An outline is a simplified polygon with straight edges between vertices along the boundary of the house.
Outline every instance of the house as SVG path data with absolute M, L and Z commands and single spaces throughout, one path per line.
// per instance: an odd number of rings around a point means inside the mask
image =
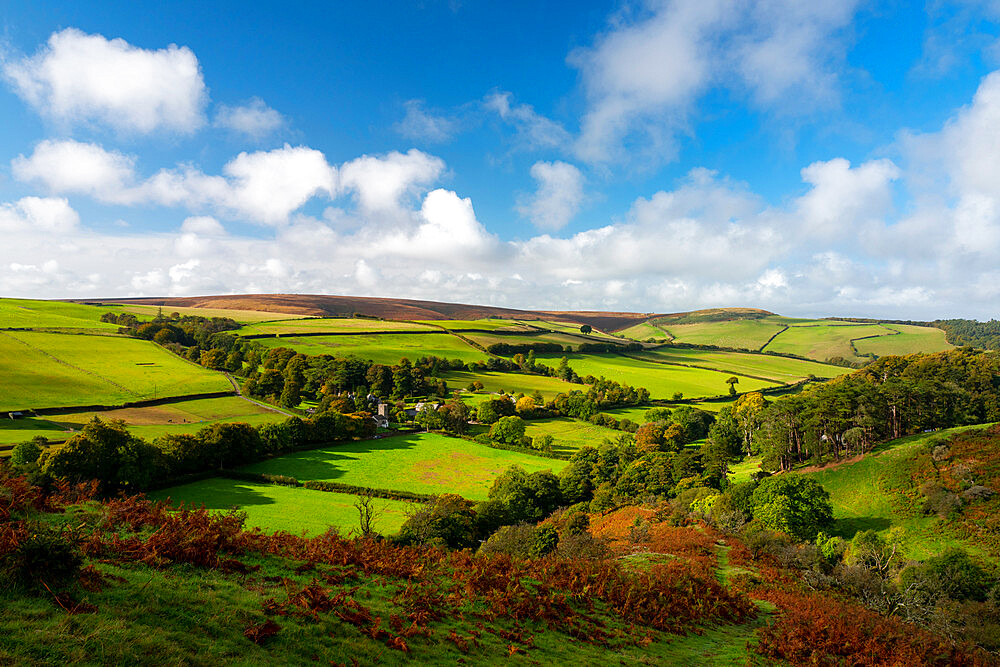
M 23 417 L 23 413 L 18 411 L 14 411 L 8 413 L 9 418 L 12 420 L 18 419 Z

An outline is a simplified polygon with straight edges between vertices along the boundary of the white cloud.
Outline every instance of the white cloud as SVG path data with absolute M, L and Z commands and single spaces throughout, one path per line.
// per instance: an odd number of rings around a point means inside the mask
M 401 198 L 437 180 L 444 170 L 445 166 L 443 160 L 412 148 L 405 154 L 394 151 L 382 156 L 362 156 L 346 163 L 340 169 L 342 187 L 355 193 L 361 208 L 365 213 L 398 212 Z
M 539 228 L 554 231 L 562 228 L 576 215 L 584 199 L 583 185 L 585 180 L 579 169 L 568 163 L 558 161 L 554 162 L 536 162 L 529 171 L 538 184 L 537 191 L 530 197 L 519 202 L 517 209 L 520 214 L 528 219 Z
M 280 113 L 270 107 L 260 98 L 254 97 L 244 105 L 238 106 L 230 106 L 222 104 L 218 106 L 213 124 L 217 127 L 225 128 L 248 136 L 258 140 L 274 132 L 284 125 L 285 119 Z
M 31 196 L 22 198 L 13 204 L 0 204 L 0 231 L 26 231 L 46 233 L 66 233 L 78 227 L 80 219 L 78 214 L 64 198 L 41 198 Z
M 21 97 L 43 115 L 63 124 L 101 124 L 130 133 L 149 133 L 160 129 L 189 134 L 203 125 L 207 92 L 197 59 L 190 49 L 172 44 L 163 49 L 149 50 L 136 47 L 121 39 L 109 40 L 100 35 L 88 35 L 72 27 L 52 34 L 47 44 L 32 56 L 5 62 L 2 71 Z
M 500 91 L 490 94 L 483 100 L 483 106 L 486 110 L 497 114 L 501 120 L 512 125 L 515 131 L 514 148 L 520 150 L 563 149 L 571 143 L 570 134 L 559 124 L 536 112 L 532 106 L 525 104 L 512 104 L 512 93 Z
M 115 151 L 108 151 L 97 145 L 69 140 L 43 140 L 37 144 L 30 157 L 20 156 L 13 160 L 11 166 L 14 177 L 23 182 L 40 184 L 51 192 L 84 194 L 109 203 L 128 203 L 130 198 L 126 194 L 135 179 L 135 158 Z
M 423 100 L 408 100 L 404 105 L 406 112 L 404 118 L 394 126 L 397 132 L 407 138 L 432 142 L 444 142 L 450 140 L 457 129 L 458 124 L 456 120 L 443 115 L 436 115 L 426 111 Z
M 796 210 L 804 231 L 813 237 L 828 241 L 838 237 L 852 244 L 859 226 L 869 223 L 879 224 L 887 218 L 892 206 L 891 182 L 899 178 L 900 172 L 894 163 L 886 159 L 870 161 L 854 168 L 842 157 L 824 162 L 816 162 L 801 170 L 803 180 L 813 186 L 811 190 L 797 201 Z

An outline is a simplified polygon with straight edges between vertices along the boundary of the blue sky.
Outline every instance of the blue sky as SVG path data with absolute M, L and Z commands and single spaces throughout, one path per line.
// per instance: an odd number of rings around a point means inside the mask
M 32 298 L 268 292 L 367 294 L 540 308 L 613 309 L 664 312 L 725 305 L 759 306 L 787 314 L 921 318 L 994 316 L 1000 282 L 1000 54 L 1000 2 L 837 2 L 681 0 L 639 3 L 453 2 L 340 3 L 145 3 L 31 2 L 0 6 L 0 228 L 0 295 Z

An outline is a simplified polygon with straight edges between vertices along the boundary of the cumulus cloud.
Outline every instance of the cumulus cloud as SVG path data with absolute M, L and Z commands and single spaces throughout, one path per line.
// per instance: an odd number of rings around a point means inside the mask
M 79 215 L 64 198 L 43 198 L 30 196 L 22 198 L 13 204 L 0 204 L 0 230 L 9 231 L 25 231 L 47 233 L 66 233 L 78 227 L 80 220 Z
M 446 116 L 432 113 L 426 110 L 423 100 L 409 100 L 404 103 L 405 117 L 393 127 L 403 136 L 412 139 L 438 143 L 450 140 L 458 128 L 458 120 Z
M 149 50 L 136 47 L 119 38 L 110 40 L 99 34 L 89 35 L 72 27 L 52 34 L 46 45 L 32 56 L 3 62 L 3 74 L 18 94 L 42 115 L 64 124 L 100 124 L 123 132 L 144 134 L 159 130 L 190 134 L 203 125 L 207 92 L 197 59 L 190 49 L 172 44 L 162 49 Z
M 254 97 L 244 105 L 232 106 L 220 104 L 217 109 L 213 124 L 217 127 L 228 129 L 258 140 L 276 131 L 284 125 L 285 119 L 280 113 L 270 107 L 260 98 Z
M 584 199 L 584 178 L 579 169 L 572 165 L 561 161 L 545 162 L 535 162 L 530 171 L 538 186 L 537 190 L 531 197 L 522 199 L 516 207 L 519 213 L 541 229 L 555 231 L 565 226 L 577 213 Z
M 801 170 L 803 180 L 813 186 L 809 192 L 799 199 L 796 207 L 799 219 L 809 235 L 827 241 L 838 237 L 848 239 L 854 237 L 859 227 L 867 223 L 880 223 L 886 219 L 891 211 L 892 203 L 891 183 L 899 177 L 900 171 L 892 161 L 885 159 L 870 161 L 851 169 L 850 162 L 842 158 L 836 158 L 825 162 L 816 162 Z
M 134 157 L 107 150 L 98 145 L 67 140 L 46 140 L 39 143 L 30 156 L 20 156 L 12 161 L 12 172 L 18 180 L 40 185 L 51 192 L 84 194 L 106 203 L 129 205 L 152 204 L 167 206 L 183 206 L 191 210 L 214 210 L 225 216 L 271 225 L 285 223 L 290 214 L 316 195 L 335 196 L 337 191 L 337 169 L 329 165 L 321 152 L 307 147 L 293 147 L 286 144 L 280 149 L 239 154 L 223 167 L 223 175 L 207 175 L 190 165 L 160 171 L 144 180 L 136 172 Z
M 390 212 L 398 212 L 401 198 L 437 180 L 445 169 L 445 164 L 441 159 L 412 148 L 407 154 L 394 151 L 382 156 L 363 156 L 345 163 L 340 170 L 341 185 L 346 190 L 353 191 L 363 212 L 371 214 Z

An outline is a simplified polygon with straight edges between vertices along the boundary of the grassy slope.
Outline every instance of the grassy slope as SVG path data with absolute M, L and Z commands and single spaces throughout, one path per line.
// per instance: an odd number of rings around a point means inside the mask
M 288 313 L 250 310 L 170 306 L 161 307 L 157 306 L 134 304 L 117 304 L 109 303 L 99 307 L 101 312 L 132 313 L 142 318 L 146 317 L 151 318 L 162 312 L 165 316 L 176 312 L 182 315 L 191 315 L 210 318 L 214 317 L 229 318 L 235 321 L 248 323 L 275 320 L 283 320 L 309 317 L 311 316 Z
M 714 396 L 726 394 L 729 388 L 725 381 L 732 373 L 652 363 L 616 355 L 587 355 L 569 354 L 569 366 L 580 376 L 593 375 L 649 389 L 652 398 L 669 398 L 676 392 L 680 392 L 686 397 Z M 740 391 L 752 391 L 773 385 L 773 383 L 742 377 L 739 387 Z M 561 355 L 538 355 L 538 361 L 553 366 L 558 365 Z
M 119 403 L 136 400 L 231 390 L 231 385 L 221 373 L 213 372 L 182 360 L 150 342 L 135 339 L 101 336 L 68 335 L 30 332 L 10 332 L 0 336 L 0 375 L 6 379 L 4 393 L 0 397 L 0 409 L 22 407 L 46 407 Z
M 580 337 L 559 333 L 543 333 L 535 335 L 519 335 L 480 333 L 466 333 L 468 338 L 485 347 L 495 343 L 507 343 L 512 345 L 542 343 L 556 343 L 563 346 L 571 346 L 575 349 L 582 343 L 588 342 Z
M 519 330 L 524 328 L 519 326 L 516 321 L 501 319 L 481 319 L 477 320 L 416 320 L 417 322 L 434 327 L 438 327 L 450 330 L 465 329 L 488 331 L 503 329 Z
M 643 322 L 616 332 L 620 335 L 633 340 L 644 341 L 648 339 L 661 340 L 669 340 L 671 337 L 662 329 L 647 322 Z
M 550 469 L 557 473 L 566 465 L 565 461 L 541 458 L 519 453 L 495 449 L 464 440 L 436 434 L 413 434 L 360 442 L 340 444 L 329 448 L 298 452 L 244 467 L 249 472 L 288 475 L 301 481 L 322 480 L 375 488 L 409 491 L 421 493 L 455 493 L 471 499 L 484 499 L 494 478 L 512 465 L 519 465 L 529 472 Z
M 284 531 L 311 536 L 323 534 L 332 525 L 343 534 L 358 527 L 358 513 L 354 505 L 357 495 L 333 493 L 275 485 L 259 484 L 222 478 L 213 478 L 161 490 L 148 495 L 152 499 L 157 500 L 170 498 L 175 504 L 182 502 L 217 510 L 239 509 L 247 514 L 247 527 L 258 527 L 267 532 Z M 382 513 L 374 527 L 385 536 L 396 533 L 404 522 L 410 503 L 379 498 L 375 500 Z
M 486 354 L 469 345 L 456 336 L 440 332 L 440 334 L 385 334 L 330 336 L 266 338 L 257 341 L 267 348 L 285 347 L 308 354 L 315 355 L 355 356 L 385 364 L 396 364 L 405 356 L 412 361 L 420 357 L 433 356 L 451 359 L 457 358 L 467 362 L 485 360 Z
M 833 533 L 849 539 L 858 531 L 870 529 L 885 532 L 896 526 L 903 528 L 903 542 L 908 558 L 923 559 L 938 554 L 946 547 L 960 545 L 974 552 L 979 551 L 974 545 L 963 543 L 941 529 L 938 518 L 902 513 L 894 505 L 892 496 L 886 485 L 887 476 L 928 440 L 971 427 L 961 427 L 940 432 L 907 437 L 882 445 L 877 451 L 856 462 L 837 465 L 816 471 L 802 472 L 819 482 L 830 493 L 837 523 Z
M 624 433 L 622 432 L 570 418 L 555 418 L 529 422 L 525 434 L 530 437 L 535 437 L 547 434 L 553 436 L 553 448 L 558 452 L 569 453 L 585 446 L 599 447 L 605 438 L 615 439 Z
M 782 324 L 764 320 L 732 320 L 728 321 L 672 325 L 668 323 L 662 325 L 674 338 L 676 342 L 754 350 L 760 350 L 774 334 L 781 330 Z
M 855 346 L 861 354 L 867 354 L 871 353 L 878 356 L 911 354 L 921 352 L 928 353 L 954 349 L 953 345 L 947 342 L 944 331 L 936 328 L 894 324 L 885 324 L 886 328 L 899 331 L 899 334 L 855 341 Z
M 816 362 L 758 354 L 667 347 L 635 353 L 636 356 L 666 362 L 704 366 L 725 372 L 769 378 L 777 382 L 788 383 L 804 379 L 811 375 L 821 378 L 834 378 L 846 373 L 851 369 Z M 736 386 L 742 389 L 742 383 Z
M 107 311 L 103 308 L 65 302 L 2 298 L 0 302 L 0 328 L 84 328 L 116 332 L 118 325 L 100 322 L 101 315 Z
M 356 333 L 394 331 L 428 331 L 429 327 L 411 323 L 360 318 L 312 318 L 308 319 L 274 321 L 248 325 L 235 332 L 240 335 L 261 334 L 279 334 L 284 335 L 315 332 Z
M 882 325 L 867 324 L 853 325 L 823 323 L 814 325 L 793 325 L 773 339 L 764 350 L 798 355 L 822 361 L 837 356 L 853 361 L 860 360 L 851 348 L 852 339 L 870 336 L 883 336 L 893 334 L 890 329 Z
M 553 398 L 558 394 L 581 388 L 583 386 L 564 382 L 560 379 L 545 376 L 518 374 L 514 373 L 450 371 L 441 375 L 452 389 L 464 388 L 472 382 L 478 381 L 482 382 L 487 392 L 497 392 L 501 390 L 510 393 L 518 393 L 522 392 L 530 395 L 538 389 L 547 400 Z

